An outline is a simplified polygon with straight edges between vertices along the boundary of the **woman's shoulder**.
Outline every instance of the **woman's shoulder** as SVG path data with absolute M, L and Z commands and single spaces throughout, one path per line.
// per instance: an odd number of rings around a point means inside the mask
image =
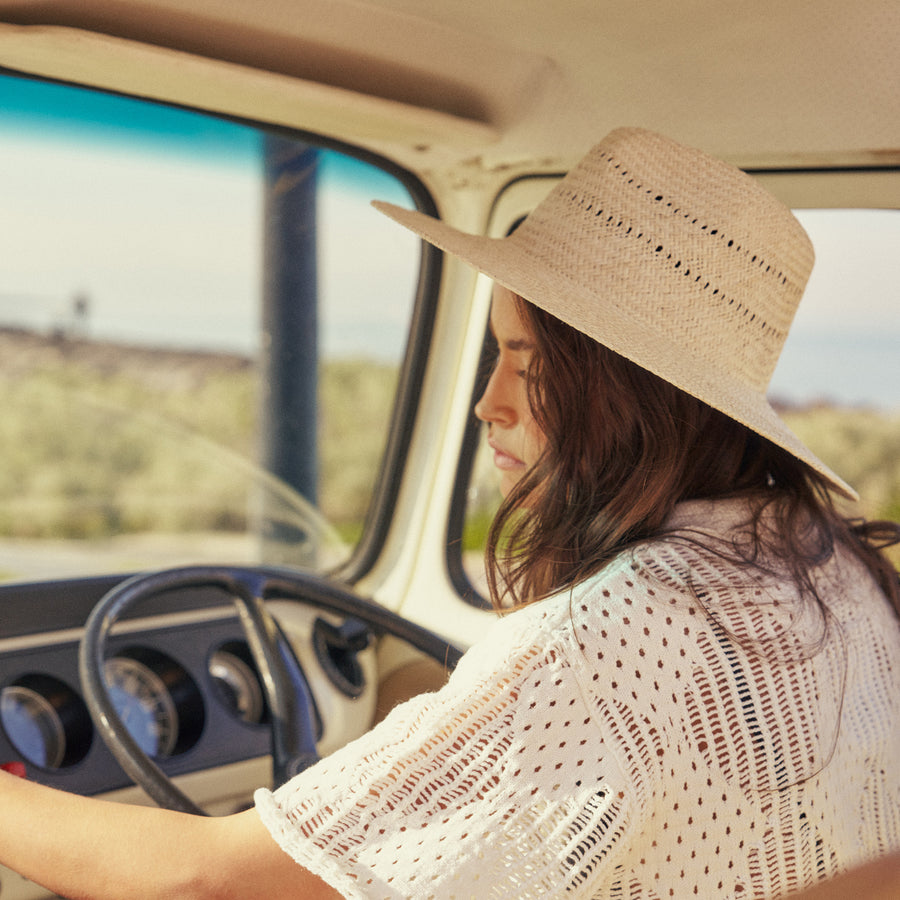
M 609 644 L 610 639 L 646 653 L 656 646 L 679 646 L 692 657 L 705 642 L 721 648 L 724 635 L 741 645 L 767 648 L 778 655 L 793 656 L 820 643 L 824 623 L 817 610 L 783 566 L 769 565 L 751 553 L 755 514 L 746 500 L 689 501 L 678 506 L 660 535 L 626 549 L 595 574 L 574 586 L 502 617 L 495 631 L 481 641 L 481 652 L 495 657 L 516 658 L 539 647 L 574 658 L 580 666 L 585 658 L 582 645 Z M 835 559 L 836 564 L 821 574 L 821 601 L 842 615 L 848 577 L 852 580 L 849 563 Z M 831 569 L 839 570 L 840 579 L 831 578 Z
M 486 643 L 496 644 L 501 634 L 504 642 L 540 640 L 544 645 L 571 635 L 574 624 L 584 632 L 603 622 L 616 622 L 624 626 L 635 626 L 641 619 L 657 616 L 663 609 L 674 615 L 695 615 L 707 595 L 718 586 L 732 591 L 751 576 L 741 575 L 721 550 L 733 533 L 738 518 L 736 509 L 717 511 L 704 504 L 691 510 L 679 510 L 670 532 L 623 551 L 599 571 L 576 585 L 503 616 Z M 703 531 L 693 529 L 703 523 Z
M 758 590 L 762 572 L 760 568 L 743 564 L 739 548 L 749 540 L 753 525 L 751 512 L 746 502 L 739 500 L 688 501 L 678 505 L 659 535 L 623 550 L 612 562 L 595 575 L 585 580 L 576 590 L 579 600 L 591 599 L 602 608 L 604 599 L 614 601 L 619 607 L 634 607 L 638 601 L 645 612 L 652 615 L 658 605 L 681 611 L 695 610 L 698 602 L 703 606 L 705 598 L 719 594 L 731 595 L 748 589 Z
M 797 621 L 798 605 L 804 602 L 790 574 L 749 562 L 740 549 L 748 539 L 753 517 L 743 501 L 696 501 L 679 505 L 662 534 L 623 551 L 608 566 L 573 589 L 567 605 L 569 628 L 581 633 L 588 644 L 607 641 L 613 634 L 621 645 L 636 643 L 640 657 L 679 646 L 685 656 L 693 656 L 704 640 L 719 646 L 723 633 L 738 641 L 781 640 L 789 631 L 791 645 L 814 643 L 822 636 L 818 618 L 810 622 L 810 635 Z
M 641 635 L 649 644 L 660 637 L 665 644 L 667 633 L 684 633 L 684 620 L 695 618 L 700 606 L 688 587 L 675 579 L 660 577 L 660 570 L 678 571 L 679 561 L 688 562 L 688 557 L 679 548 L 658 546 L 654 543 L 621 554 L 599 572 L 578 584 L 503 616 L 466 655 L 474 661 L 493 659 L 531 659 L 534 665 L 543 666 L 550 660 L 576 668 L 594 667 L 596 654 L 584 652 L 598 643 L 632 646 L 638 652 Z

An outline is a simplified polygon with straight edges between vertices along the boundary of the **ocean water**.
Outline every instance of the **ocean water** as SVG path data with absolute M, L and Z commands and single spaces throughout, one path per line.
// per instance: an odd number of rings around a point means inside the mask
M 772 400 L 800 404 L 824 402 L 853 406 L 862 406 L 889 411 L 900 411 L 900 332 L 855 334 L 835 331 L 821 332 L 798 332 L 790 334 L 770 386 L 769 395 Z

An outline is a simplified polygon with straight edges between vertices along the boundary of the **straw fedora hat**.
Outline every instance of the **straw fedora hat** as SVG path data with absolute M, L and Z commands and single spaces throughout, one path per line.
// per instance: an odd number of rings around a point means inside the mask
M 421 213 L 376 201 L 375 207 L 444 251 L 452 253 L 510 290 L 625 357 L 774 442 L 822 474 L 840 492 L 854 499 L 857 495 L 795 436 L 770 405 L 765 394 L 815 259 L 810 239 L 792 213 L 742 170 L 644 129 L 626 128 L 613 131 L 573 168 L 510 236 L 498 239 L 468 234 Z

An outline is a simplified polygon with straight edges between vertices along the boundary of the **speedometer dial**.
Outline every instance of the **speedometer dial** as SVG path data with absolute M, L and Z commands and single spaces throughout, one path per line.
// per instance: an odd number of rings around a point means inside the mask
M 162 759 L 172 755 L 175 750 L 179 728 L 178 712 L 172 696 L 160 676 L 144 663 L 126 656 L 120 656 L 107 659 L 104 673 L 112 702 L 129 733 L 143 751 L 152 758 Z
M 66 739 L 64 728 L 57 711 L 49 700 L 40 692 L 22 684 L 5 687 L 0 695 L 0 721 L 10 740 L 26 760 L 43 768 L 52 769 L 60 767 L 65 757 Z
M 47 770 L 55 770 L 74 765 L 84 759 L 91 746 L 92 729 L 88 712 L 83 702 L 67 684 L 52 676 L 41 673 L 30 673 L 21 676 L 0 691 L 0 726 L 13 746 L 28 763 Z

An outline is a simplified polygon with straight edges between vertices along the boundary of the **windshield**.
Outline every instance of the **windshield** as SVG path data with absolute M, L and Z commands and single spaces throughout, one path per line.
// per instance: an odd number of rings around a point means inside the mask
M 362 534 L 381 468 L 419 275 L 419 243 L 369 208 L 374 196 L 412 207 L 411 194 L 394 175 L 334 150 L 203 115 L 65 86 L 0 75 L 0 378 L 3 382 L 2 465 L 0 472 L 0 581 L 125 571 L 186 562 L 278 562 L 322 570 L 345 562 Z

